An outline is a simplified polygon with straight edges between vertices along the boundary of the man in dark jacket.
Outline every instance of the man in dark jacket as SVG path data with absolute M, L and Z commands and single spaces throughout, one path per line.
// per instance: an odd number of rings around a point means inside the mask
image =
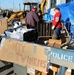
M 39 21 L 39 19 L 36 13 L 37 8 L 36 7 L 32 7 L 32 10 L 29 12 L 27 14 L 25 18 L 25 22 L 27 26 L 27 28 L 37 28 L 37 24 Z

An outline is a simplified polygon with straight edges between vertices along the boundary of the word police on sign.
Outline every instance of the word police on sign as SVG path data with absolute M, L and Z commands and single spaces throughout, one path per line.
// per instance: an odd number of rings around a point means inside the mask
M 52 52 L 51 50 L 51 54 L 52 58 L 53 58 L 65 61 L 72 62 L 73 58 L 73 56 L 64 54 L 61 54 L 57 52 Z

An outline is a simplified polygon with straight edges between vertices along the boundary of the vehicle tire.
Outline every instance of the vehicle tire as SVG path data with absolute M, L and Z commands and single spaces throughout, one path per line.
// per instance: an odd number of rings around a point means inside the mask
M 11 25 L 14 26 L 14 22 L 19 21 L 20 21 L 20 18 L 15 18 L 11 20 Z

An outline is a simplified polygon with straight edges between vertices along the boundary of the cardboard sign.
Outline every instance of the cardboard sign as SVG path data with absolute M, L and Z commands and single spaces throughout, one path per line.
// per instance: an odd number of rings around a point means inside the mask
M 34 49 L 31 49 L 29 50 L 30 52 L 26 52 L 29 53 L 28 55 L 30 55 L 28 56 L 28 61 L 27 61 L 27 64 L 28 66 L 36 69 L 39 70 L 40 69 L 40 71 L 46 72 L 46 67 L 47 67 L 47 58 L 44 52 L 44 47 L 43 46 L 37 45 L 37 46 L 34 45 L 34 47 L 33 47 Z M 30 44 L 30 47 L 32 44 Z M 35 46 L 36 48 L 34 48 Z M 35 49 L 37 49 L 35 50 Z
M 43 72 L 46 72 L 47 64 L 47 57 L 44 52 L 44 47 L 43 46 L 37 45 L 30 43 L 18 41 L 7 39 L 6 39 L 0 51 L 0 59 L 5 61 L 12 62 L 19 65 L 24 66 L 32 67 L 33 68 Z
M 13 40 L 12 42 L 9 40 L 5 40 L 5 41 L 0 51 L 0 59 L 3 60 L 11 62 L 14 62 L 15 58 L 14 59 L 15 53 L 14 50 L 15 52 L 14 48 L 16 48 L 11 46 L 14 45 L 15 42 Z
M 0 21 L 0 34 L 1 34 L 5 33 L 3 32 L 8 29 L 7 23 L 7 19 L 3 18 L 1 18 Z

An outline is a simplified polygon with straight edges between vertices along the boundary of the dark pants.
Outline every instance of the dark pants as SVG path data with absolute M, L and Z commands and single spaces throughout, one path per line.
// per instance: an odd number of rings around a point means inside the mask
M 60 34 L 61 28 L 56 28 L 54 31 L 54 35 L 53 39 L 60 39 Z

